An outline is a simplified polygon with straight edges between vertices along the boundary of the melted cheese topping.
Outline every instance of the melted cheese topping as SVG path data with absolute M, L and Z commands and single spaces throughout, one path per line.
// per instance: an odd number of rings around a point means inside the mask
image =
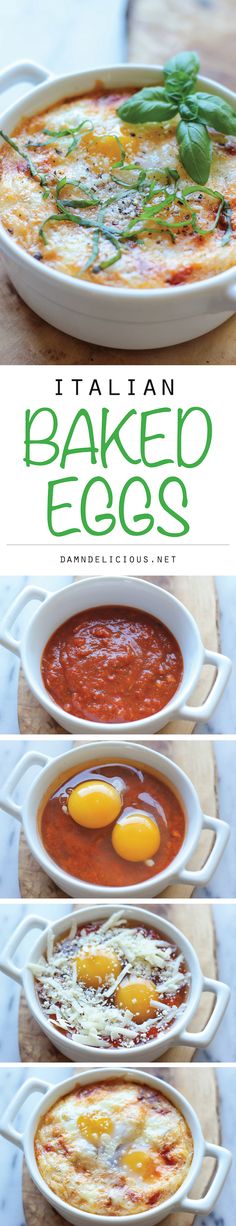
M 168 167 L 178 171 L 181 188 L 191 183 L 179 160 L 176 138 L 176 120 L 159 125 L 133 125 L 122 122 L 116 110 L 128 93 L 107 94 L 100 90 L 90 95 L 65 101 L 44 113 L 23 122 L 13 135 L 20 152 L 4 143 L 0 156 L 0 215 L 4 225 L 14 240 L 36 259 L 64 273 L 98 283 L 137 288 L 167 287 L 208 277 L 225 270 L 236 262 L 236 140 L 211 132 L 213 150 L 212 167 L 207 187 L 222 193 L 231 209 L 231 238 L 225 243 L 226 218 L 222 215 L 214 231 L 204 236 L 194 233 L 190 225 L 172 234 L 159 229 L 151 221 L 148 231 L 138 242 L 131 238 L 122 240 L 121 258 L 115 263 L 110 263 L 117 255 L 117 248 L 105 232 L 105 226 L 117 243 L 133 217 L 140 215 L 147 187 L 136 190 L 139 172 L 146 171 L 149 185 L 153 177 L 165 174 Z M 213 199 L 200 190 L 186 202 L 186 210 L 175 202 L 167 214 L 172 223 L 187 214 L 189 205 L 196 210 L 199 227 L 210 231 L 216 218 L 219 199 Z M 68 207 L 70 220 L 65 220 L 59 210 L 60 202 L 73 201 Z M 40 230 L 49 217 L 55 217 L 46 227 L 43 240 Z M 71 182 L 55 195 L 64 177 Z M 128 172 L 127 188 L 127 163 L 137 166 L 137 171 Z M 22 153 L 30 157 L 35 177 Z M 96 219 L 104 230 L 96 230 Z M 123 168 L 116 164 L 125 157 Z M 174 183 L 170 181 L 167 190 L 171 192 Z
M 193 1156 L 193 1139 L 185 1119 L 165 1096 L 145 1086 L 117 1079 L 113 1082 L 104 1082 L 84 1089 L 80 1088 L 58 1100 L 41 1119 L 35 1135 L 35 1156 L 42 1177 L 54 1193 L 70 1205 L 90 1213 L 117 1216 L 142 1212 L 161 1203 L 174 1194 L 186 1178 Z
M 29 967 L 35 978 L 40 1004 L 54 1028 L 72 1039 L 96 1048 L 122 1047 L 131 1048 L 166 1031 L 184 1008 L 189 989 L 190 975 L 182 954 L 175 945 L 159 933 L 140 926 L 132 926 L 119 911 L 104 923 L 88 924 L 86 928 L 78 928 L 74 923 L 68 935 L 54 945 L 53 932 L 48 933 L 46 957 L 42 957 L 36 965 L 31 963 Z

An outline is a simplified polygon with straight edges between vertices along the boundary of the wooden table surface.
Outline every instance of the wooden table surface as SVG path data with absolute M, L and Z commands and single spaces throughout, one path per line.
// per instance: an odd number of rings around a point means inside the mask
M 164 7 L 163 0 L 128 0 L 127 27 L 128 49 L 128 59 L 134 62 L 151 63 L 163 63 L 171 56 L 183 50 L 196 50 L 199 56 L 202 74 L 225 84 L 227 88 L 235 90 L 235 50 L 236 28 L 236 9 L 235 0 L 169 0 Z
M 1 258 L 0 268 L 0 363 L 5 364 L 67 364 L 108 365 L 151 362 L 158 365 L 164 361 L 170 364 L 232 364 L 235 360 L 236 334 L 236 315 L 211 333 L 184 344 L 156 350 L 133 351 L 104 348 L 73 339 L 48 325 L 25 306 L 10 283 Z M 163 0 L 129 0 L 122 50 L 125 59 L 147 62 L 162 62 L 170 55 L 182 48 L 195 48 L 199 51 L 202 71 L 231 87 L 235 86 L 235 55 L 236 9 L 235 0 L 171 0 L 163 9 Z M 114 15 L 115 33 L 110 51 L 109 31 L 103 30 L 104 53 L 103 62 L 119 60 L 121 56 L 118 28 L 119 4 L 116 0 Z M 50 21 L 49 32 L 45 32 L 44 47 L 40 46 L 41 60 L 48 63 L 48 45 L 50 45 L 50 67 L 57 72 L 56 52 L 50 42 Z M 86 38 L 78 62 L 78 67 L 85 66 Z M 99 35 L 98 29 L 97 63 L 102 62 Z M 91 62 L 89 29 L 88 25 L 87 39 L 88 61 Z M 123 18 L 124 3 L 120 0 L 120 24 Z M 59 71 L 66 71 L 66 64 L 60 62 Z M 83 20 L 85 23 L 85 8 L 83 4 Z M 37 58 L 36 49 L 31 58 Z M 96 27 L 96 13 L 94 9 L 94 21 Z M 8 53 L 8 61 L 14 57 Z M 117 42 L 117 57 L 114 51 Z M 104 10 L 104 0 L 100 6 Z

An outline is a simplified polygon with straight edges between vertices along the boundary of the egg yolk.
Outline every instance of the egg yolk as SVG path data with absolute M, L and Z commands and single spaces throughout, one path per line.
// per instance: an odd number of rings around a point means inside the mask
M 120 973 L 122 968 L 122 964 L 120 960 L 113 951 L 107 950 L 100 947 L 95 950 L 89 949 L 84 952 L 79 953 L 76 958 L 77 979 L 82 981 L 87 986 L 93 988 L 97 988 L 109 982 L 111 976 L 117 977 Z
M 154 1160 L 152 1158 L 149 1154 L 142 1150 L 131 1150 L 124 1154 L 122 1158 L 122 1164 L 127 1167 L 132 1173 L 136 1174 L 144 1179 L 150 1179 L 156 1172 Z
M 99 1113 L 95 1113 L 92 1115 L 86 1114 L 82 1114 L 78 1117 L 77 1122 L 80 1131 L 85 1139 L 90 1143 L 96 1145 L 104 1134 L 111 1134 L 113 1127 L 111 1118 L 105 1114 Z
M 105 827 L 114 821 L 119 815 L 121 808 L 121 797 L 118 791 L 113 785 L 108 782 L 96 780 L 89 780 L 83 782 L 72 790 L 68 799 L 68 811 L 73 820 L 84 827 L 95 829 Z
M 112 844 L 114 849 L 120 857 L 126 860 L 135 862 L 144 861 L 153 856 L 157 851 L 160 845 L 160 834 L 159 829 L 154 820 L 147 814 L 138 811 L 134 813 L 128 813 L 117 822 L 112 832 Z
M 157 990 L 151 980 L 144 980 L 139 978 L 119 985 L 115 994 L 115 1003 L 117 1007 L 125 1010 L 129 1010 L 133 1016 L 137 1024 L 157 1016 L 158 994 Z

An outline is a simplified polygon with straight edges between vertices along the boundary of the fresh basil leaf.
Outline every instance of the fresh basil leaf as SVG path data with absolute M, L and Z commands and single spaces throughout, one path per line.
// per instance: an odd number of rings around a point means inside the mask
M 118 109 L 118 114 L 123 121 L 134 124 L 152 123 L 161 123 L 169 120 L 177 114 L 178 106 L 168 96 L 163 87 L 152 87 L 143 89 L 125 101 Z
M 200 65 L 198 57 L 195 52 L 183 52 L 169 59 L 164 68 L 164 77 L 166 90 L 170 96 L 178 99 L 189 93 L 194 88 Z
M 227 134 L 236 134 L 236 114 L 224 99 L 217 95 L 200 92 L 193 95 L 193 97 L 189 96 L 187 102 L 188 106 L 194 110 L 196 117 L 196 106 L 197 108 L 197 117 L 217 131 Z
M 198 112 L 198 105 L 196 101 L 195 102 L 196 95 L 188 95 L 184 100 L 182 99 L 179 104 L 179 113 L 182 119 L 188 122 L 194 121 L 198 122 L 200 118 Z
M 173 72 L 182 74 L 184 72 L 186 76 L 188 75 L 197 76 L 200 65 L 199 58 L 196 52 L 192 51 L 183 51 L 170 58 L 165 65 L 165 75 Z
M 211 142 L 206 127 L 202 123 L 188 122 L 181 120 L 177 129 L 177 137 L 179 149 L 180 160 L 193 181 L 201 185 L 206 183 L 209 177 L 211 162 Z

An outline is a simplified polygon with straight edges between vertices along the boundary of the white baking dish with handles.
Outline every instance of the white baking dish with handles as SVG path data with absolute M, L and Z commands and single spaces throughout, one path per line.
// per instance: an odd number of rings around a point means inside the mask
M 57 722 L 71 733 L 96 734 L 104 735 L 137 733 L 144 734 L 158 731 L 174 718 L 205 721 L 210 719 L 223 692 L 232 667 L 230 659 L 218 652 L 206 650 L 203 646 L 196 621 L 184 605 L 165 589 L 143 579 L 127 577 L 122 577 L 122 586 L 118 577 L 95 577 L 74 582 L 53 594 L 38 586 L 28 586 L 14 600 L 0 626 L 0 644 L 19 656 L 29 687 L 41 704 Z M 152 715 L 129 722 L 116 723 L 97 722 L 77 717 L 67 712 L 53 700 L 44 685 L 41 673 L 41 658 L 48 639 L 63 622 L 84 610 L 112 604 L 143 610 L 162 621 L 174 635 L 180 647 L 183 658 L 183 676 L 173 697 L 162 710 Z M 210 693 L 202 704 L 191 705 L 188 701 L 205 664 L 212 665 L 216 673 Z M 38 602 L 38 608 L 34 611 L 27 626 L 18 640 L 12 635 L 11 627 L 25 606 L 32 601 Z
M 39 262 L 14 242 L 4 227 L 0 225 L 0 246 L 4 255 L 7 271 L 16 289 L 28 306 L 49 323 L 73 336 L 99 345 L 129 349 L 148 349 L 176 344 L 204 334 L 224 322 L 236 310 L 236 267 L 202 281 L 163 289 L 133 289 L 98 285 L 68 276 Z M 137 89 L 164 81 L 162 66 L 121 65 L 90 70 L 61 77 L 51 77 L 47 70 L 33 63 L 19 63 L 11 66 L 0 74 L 0 94 L 17 82 L 32 81 L 33 89 L 0 117 L 0 128 L 10 136 L 24 118 L 32 116 L 59 102 L 93 90 L 98 80 L 107 89 Z M 236 110 L 236 95 L 221 85 L 204 77 L 199 77 L 198 88 L 208 92 L 216 92 Z
M 120 901 L 155 897 L 162 894 L 173 882 L 189 884 L 194 888 L 207 885 L 220 860 L 230 834 L 229 825 L 224 821 L 203 814 L 197 793 L 185 772 L 169 759 L 156 751 L 136 743 L 113 741 L 101 741 L 76 747 L 55 759 L 33 750 L 25 754 L 14 769 L 0 793 L 0 808 L 21 822 L 27 843 L 34 857 L 41 867 L 63 892 L 71 898 L 86 898 L 109 901 L 114 898 Z M 106 761 L 135 763 L 157 773 L 178 795 L 185 814 L 185 834 L 182 846 L 172 862 L 161 872 L 140 883 L 114 888 L 90 883 L 79 877 L 72 876 L 59 867 L 44 848 L 40 832 L 38 817 L 39 810 L 46 794 L 58 786 L 57 779 L 71 771 L 72 775 L 85 765 L 101 764 Z M 214 837 L 214 843 L 202 866 L 198 869 L 187 867 L 199 843 L 201 833 L 205 828 L 211 831 Z M 20 806 L 13 798 L 14 791 L 21 780 L 34 765 L 41 767 L 38 776 L 28 788 L 26 783 L 24 802 Z
M 95 1047 L 78 1040 L 75 1041 L 59 1032 L 48 1019 L 40 1004 L 35 984 L 35 978 L 27 963 L 37 964 L 40 958 L 47 955 L 47 937 L 52 934 L 56 943 L 64 935 L 69 934 L 72 923 L 82 927 L 92 921 L 105 922 L 114 912 L 114 907 L 102 904 L 96 907 L 81 908 L 51 924 L 40 916 L 27 916 L 17 927 L 0 956 L 0 970 L 22 986 L 30 1012 L 48 1038 L 68 1060 L 81 1062 L 95 1059 L 106 1063 L 130 1062 L 131 1052 L 124 1044 L 117 1049 L 105 1046 Z M 166 1032 L 162 1033 L 158 1037 L 132 1047 L 132 1062 L 139 1062 L 157 1060 L 177 1043 L 199 1049 L 209 1046 L 215 1035 L 222 1020 L 230 998 L 230 988 L 224 983 L 207 977 L 202 974 L 198 958 L 193 946 L 179 929 L 165 919 L 144 909 L 125 905 L 122 911 L 124 918 L 153 929 L 175 944 L 184 957 L 190 976 L 188 996 L 184 1006 L 179 1011 L 177 1018 Z M 202 992 L 207 992 L 214 996 L 214 1005 L 209 1018 L 201 1031 L 188 1030 L 189 1023 L 192 1022 L 200 1001 Z M 15 962 L 13 956 L 19 948 L 25 936 L 32 932 L 32 948 L 26 964 L 21 969 Z M 35 939 L 33 935 L 35 929 L 39 929 L 41 934 Z
M 63 1081 L 55 1087 L 38 1078 L 29 1079 L 20 1089 L 11 1102 L 0 1124 L 0 1134 L 24 1152 L 27 1167 L 33 1181 L 45 1199 L 66 1221 L 77 1226 L 91 1226 L 91 1221 L 100 1226 L 114 1226 L 114 1221 L 121 1226 L 130 1226 L 131 1215 L 116 1216 L 91 1214 L 72 1207 L 52 1192 L 42 1177 L 35 1158 L 34 1143 L 35 1134 L 42 1116 L 62 1097 L 76 1088 L 95 1084 L 106 1079 L 108 1085 L 119 1076 L 124 1080 L 146 1085 L 155 1091 L 165 1095 L 184 1116 L 192 1134 L 194 1147 L 192 1162 L 186 1178 L 176 1193 L 161 1204 L 143 1213 L 136 1213 L 132 1215 L 136 1223 L 151 1226 L 163 1220 L 174 1210 L 203 1215 L 211 1213 L 224 1185 L 232 1160 L 231 1152 L 222 1146 L 205 1141 L 197 1114 L 186 1098 L 161 1078 L 139 1070 L 119 1066 L 119 1074 L 117 1067 L 108 1071 L 104 1068 L 83 1072 L 78 1072 L 72 1077 Z M 200 1172 L 205 1157 L 214 1158 L 216 1166 L 206 1193 L 199 1197 L 190 1196 L 195 1181 Z M 31 1113 L 24 1132 L 17 1130 L 13 1122 L 19 1110 L 32 1094 L 37 1093 L 41 1096 L 40 1103 Z

